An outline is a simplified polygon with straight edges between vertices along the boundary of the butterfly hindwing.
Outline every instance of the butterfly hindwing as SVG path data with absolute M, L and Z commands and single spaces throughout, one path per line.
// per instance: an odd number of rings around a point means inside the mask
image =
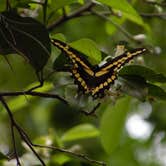
M 92 91 L 92 95 L 97 97 L 100 96 L 104 96 L 104 91 L 105 89 L 109 89 L 110 85 L 114 83 L 114 82 L 117 77 L 118 70 L 135 57 L 145 52 L 147 50 L 144 48 L 139 48 L 131 51 L 132 52 L 127 51 L 121 55 L 120 55 L 109 61 L 105 64 L 99 67 L 95 72 L 95 80 L 96 84 L 94 89 Z

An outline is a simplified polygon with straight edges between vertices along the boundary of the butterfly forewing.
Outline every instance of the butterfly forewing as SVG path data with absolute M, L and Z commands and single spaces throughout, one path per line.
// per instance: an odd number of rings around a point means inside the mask
M 83 56 L 79 55 L 82 54 L 65 43 L 56 39 L 51 39 L 52 44 L 59 48 L 59 49 L 65 53 L 67 57 L 70 57 L 68 58 L 72 61 L 73 65 L 80 66 L 83 68 L 84 68 L 85 72 L 86 72 L 90 75 L 93 76 L 94 74 L 93 69 L 92 71 L 92 66 L 86 58 L 82 55 Z
M 95 87 L 92 91 L 92 95 L 95 96 L 104 96 L 104 91 L 105 89 L 109 89 L 110 85 L 114 83 L 114 81 L 117 77 L 118 70 L 131 60 L 136 56 L 137 56 L 145 52 L 147 50 L 144 48 L 137 48 L 139 49 L 135 49 L 130 52 L 128 51 L 123 54 L 116 57 L 105 64 L 104 65 L 99 67 L 95 72 L 95 83 L 96 83 Z

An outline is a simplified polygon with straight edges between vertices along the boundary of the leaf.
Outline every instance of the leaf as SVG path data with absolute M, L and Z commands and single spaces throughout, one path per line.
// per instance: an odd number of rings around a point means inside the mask
M 4 11 L 6 7 L 6 0 L 1 0 L 0 11 Z
M 87 56 L 92 64 L 98 64 L 101 60 L 101 53 L 97 46 L 95 42 L 89 39 L 85 38 L 83 39 L 82 39 L 75 41 L 71 43 L 70 42 L 70 46 L 74 48 Z
M 117 29 L 118 28 L 114 27 L 116 26 L 111 23 L 107 21 L 106 24 L 106 30 L 108 34 L 112 35 Z M 113 16 L 112 16 L 109 18 L 113 21 L 111 22 L 114 22 L 119 25 L 123 24 L 125 20 L 124 17 L 120 18 Z
M 0 160 L 4 160 L 2 159 L 8 160 L 8 157 L 1 152 L 0 153 Z
M 148 86 L 148 95 L 152 97 L 152 96 L 157 98 L 161 100 L 166 100 L 166 92 L 161 88 L 160 87 L 153 84 L 147 84 Z
M 72 160 L 70 157 L 64 154 L 54 154 L 56 155 L 52 155 L 51 158 L 51 162 L 52 164 L 57 165 L 57 164 L 60 165 L 66 165 L 64 164 Z
M 93 126 L 90 124 L 82 124 L 77 126 L 76 126 L 67 131 L 62 137 L 62 140 L 67 142 L 68 141 L 72 141 L 76 140 L 81 139 L 91 138 L 99 136 L 99 132 L 98 129 L 97 129 Z
M 41 71 L 47 62 L 48 59 L 51 51 L 50 42 L 49 36 L 47 31 L 43 25 L 37 21 L 31 18 L 27 17 L 21 17 L 15 13 L 11 12 L 4 12 L 0 14 L 1 19 L 0 20 L 0 53 L 2 54 L 17 53 L 25 57 L 34 68 L 37 72 Z
M 157 82 L 164 83 L 166 82 L 166 76 L 162 75 L 164 74 L 159 74 L 154 71 L 153 70 L 148 68 L 144 66 L 136 65 L 128 65 L 130 66 L 126 66 L 120 70 L 119 75 L 119 76 L 123 77 L 128 76 L 139 76 L 145 79 L 146 80 L 153 82 Z
M 127 0 L 96 0 L 107 5 L 114 9 L 115 9 L 119 10 L 123 12 L 122 14 L 130 20 L 140 25 L 143 25 L 144 26 L 143 20 L 142 19 L 137 12 L 130 4 Z
M 18 7 L 25 8 L 29 8 L 30 7 L 29 3 L 33 1 L 29 0 L 20 0 L 22 1 L 18 0 L 14 0 L 16 1 L 10 1 L 12 2 L 11 5 L 13 8 L 20 8 Z
M 146 101 L 145 100 L 148 94 L 148 90 L 146 80 L 143 78 L 139 76 L 132 76 L 134 75 L 130 76 L 126 75 L 127 76 L 123 76 L 123 78 L 126 78 L 122 80 L 123 83 L 121 88 L 123 91 L 124 92 L 129 95 L 137 98 L 142 101 Z
M 73 3 L 77 3 L 79 1 L 77 0 L 52 0 L 51 7 L 55 10 L 57 10 L 64 7 Z
M 128 112 L 129 112 L 129 106 L 130 101 L 128 97 L 124 97 L 124 98 L 119 99 L 116 103 L 114 107 L 110 107 L 112 106 L 108 105 L 102 117 L 100 126 L 101 140 L 102 145 L 107 153 L 110 154 L 116 149 L 120 141 L 121 135 L 125 124 L 125 120 Z

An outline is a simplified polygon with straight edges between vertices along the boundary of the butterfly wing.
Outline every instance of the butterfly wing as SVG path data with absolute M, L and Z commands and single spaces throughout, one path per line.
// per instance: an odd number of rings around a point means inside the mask
M 78 85 L 79 90 L 84 91 L 82 92 L 88 93 L 89 91 L 89 84 L 94 76 L 93 66 L 89 63 L 87 59 L 79 52 L 65 43 L 56 39 L 51 39 L 52 44 L 57 47 L 62 51 L 64 52 L 66 56 L 70 59 L 73 65 L 72 64 L 71 72 L 76 84 Z
M 131 51 L 127 51 L 121 55 L 118 56 L 111 60 L 105 64 L 96 69 L 95 74 L 95 85 L 92 91 L 92 96 L 96 97 L 95 98 L 99 97 L 103 97 L 105 89 L 109 89 L 111 83 L 112 85 L 117 77 L 117 74 L 120 68 L 122 67 L 131 60 L 135 57 L 147 51 L 146 50 L 145 48 L 138 48 Z

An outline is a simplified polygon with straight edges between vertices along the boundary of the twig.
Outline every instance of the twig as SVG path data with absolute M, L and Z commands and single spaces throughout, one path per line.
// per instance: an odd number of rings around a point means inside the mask
M 166 20 L 166 13 L 165 12 L 163 13 L 140 13 L 141 16 L 146 17 L 159 17 L 164 19 L 164 16 Z
M 93 10 L 91 10 L 91 13 L 105 20 L 106 20 L 112 24 L 120 31 L 128 38 L 135 42 L 137 42 L 130 33 L 126 31 L 123 27 L 119 26 L 116 22 L 114 22 L 108 17 L 107 16 L 97 12 Z
M 162 7 L 166 7 L 166 2 L 162 1 L 164 2 L 160 2 L 152 1 L 144 0 L 145 3 L 153 5 L 157 5 Z
M 7 112 L 9 116 L 11 122 L 12 138 L 13 145 L 14 149 L 14 154 L 17 162 L 17 166 L 21 166 L 21 164 L 19 160 L 19 156 L 18 156 L 16 147 L 15 143 L 14 128 L 15 127 L 20 135 L 22 139 L 28 146 L 39 160 L 43 166 L 46 166 L 44 162 L 38 154 L 31 145 L 31 144 L 28 139 L 26 139 L 25 135 L 24 137 L 25 133 L 17 123 L 15 120 L 11 111 L 3 97 L 1 95 L 0 100 Z
M 73 152 L 69 150 L 64 149 L 52 146 L 46 146 L 34 144 L 32 144 L 33 146 L 41 148 L 46 148 L 58 151 L 58 152 L 62 152 L 76 157 L 80 158 L 89 162 L 93 164 L 99 165 L 106 166 L 106 162 L 105 164 L 104 162 L 91 159 L 87 156 L 85 154 L 81 154 Z
M 54 98 L 58 99 L 66 104 L 68 104 L 68 102 L 63 98 L 58 95 L 54 94 L 46 93 L 31 91 L 27 90 L 29 91 L 23 91 L 9 92 L 0 92 L 0 97 L 9 96 L 15 96 L 26 95 L 35 96 L 47 98 L 51 98 L 56 99 Z
M 11 129 L 12 139 L 14 151 L 14 156 L 16 157 L 17 165 L 17 166 L 21 166 L 21 164 L 19 160 L 19 157 L 17 152 L 15 140 L 14 129 L 15 119 L 14 121 L 13 115 L 9 108 L 7 104 L 1 95 L 0 100 L 2 104 L 5 108 L 9 116 L 10 120 Z
M 74 18 L 81 16 L 83 12 L 89 11 L 89 9 L 93 7 L 95 4 L 92 2 L 90 2 L 81 7 L 76 11 L 68 15 L 66 13 L 65 17 L 63 16 L 61 17 L 57 20 L 47 27 L 48 31 L 51 31 L 58 26 L 63 23 L 66 22 L 66 21 L 71 19 Z

